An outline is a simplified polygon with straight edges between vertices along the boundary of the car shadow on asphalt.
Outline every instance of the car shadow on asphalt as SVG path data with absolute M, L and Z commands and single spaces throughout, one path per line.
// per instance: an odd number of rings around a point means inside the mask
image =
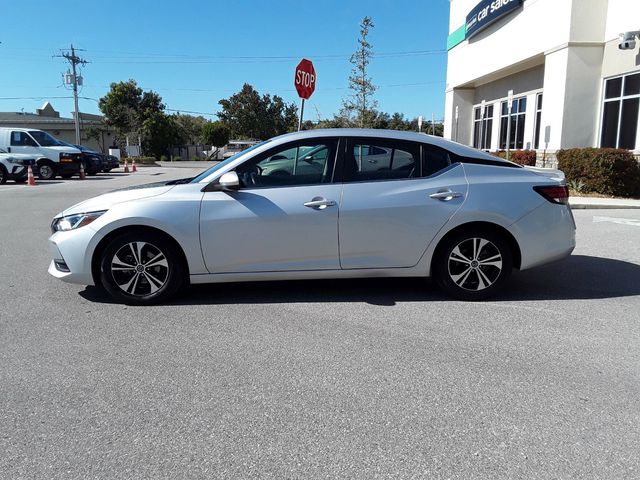
M 375 279 L 310 280 L 298 281 L 258 282 L 194 285 L 186 287 L 166 304 L 175 305 L 305 303 L 361 302 L 382 306 L 393 306 L 401 302 L 450 301 L 430 280 L 417 278 L 381 278 Z M 600 299 L 640 295 L 640 265 L 615 259 L 580 255 L 573 255 L 565 260 L 522 272 L 514 272 L 505 291 L 491 301 L 572 300 Z M 88 287 L 79 294 L 87 300 L 98 303 L 115 303 L 105 291 L 96 287 Z

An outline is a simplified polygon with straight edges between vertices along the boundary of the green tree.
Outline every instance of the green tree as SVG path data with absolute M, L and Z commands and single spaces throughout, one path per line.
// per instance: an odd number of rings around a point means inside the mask
M 177 113 L 174 118 L 181 131 L 179 134 L 185 138 L 186 143 L 190 144 L 207 143 L 202 137 L 202 129 L 208 122 L 203 116 L 195 116 Z
M 206 123 L 202 126 L 201 135 L 203 142 L 216 148 L 216 155 L 217 153 L 218 149 L 228 144 L 230 136 L 229 128 L 221 121 L 211 122 Z
M 144 92 L 137 84 L 135 80 L 131 79 L 125 82 L 111 83 L 109 92 L 99 100 L 99 108 L 105 116 L 105 122 L 109 125 L 114 127 L 118 136 L 122 140 L 128 133 L 140 133 L 145 120 L 157 113 L 162 113 L 165 108 L 161 96 L 152 91 Z
M 102 134 L 102 130 L 96 127 L 89 127 L 84 130 L 84 136 L 87 141 L 91 140 L 95 140 L 95 141 L 99 146 L 102 151 L 103 149 Z
M 297 129 L 297 108 L 295 104 L 286 104 L 281 97 L 274 95 L 272 98 L 269 94 L 261 95 L 249 84 L 244 84 L 241 90 L 227 99 L 222 99 L 218 102 L 223 109 L 217 114 L 219 118 L 229 129 L 232 136 L 237 138 L 256 139 L 264 140 Z
M 171 146 L 185 144 L 185 138 L 180 135 L 180 129 L 174 117 L 165 114 L 159 111 L 149 113 L 143 122 L 142 126 L 143 142 L 143 149 L 146 154 L 152 155 L 159 159 L 163 155 L 167 154 Z
M 349 79 L 349 88 L 352 94 L 343 101 L 343 106 L 341 114 L 345 117 L 351 119 L 355 124 L 361 128 L 373 128 L 378 117 L 378 113 L 374 110 L 377 108 L 377 101 L 372 98 L 376 88 L 371 79 L 367 74 L 367 71 L 373 51 L 373 47 L 368 41 L 369 30 L 374 27 L 373 21 L 369 16 L 365 16 L 360 26 L 360 36 L 358 40 L 358 48 L 351 57 L 350 61 L 353 66 Z

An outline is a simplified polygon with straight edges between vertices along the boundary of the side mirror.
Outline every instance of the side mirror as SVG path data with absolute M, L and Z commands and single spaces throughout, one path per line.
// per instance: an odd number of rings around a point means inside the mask
M 221 176 L 218 183 L 222 190 L 237 190 L 240 186 L 240 181 L 238 176 L 235 171 L 227 172 Z
M 235 171 L 231 171 L 225 173 L 215 182 L 209 184 L 201 191 L 234 191 L 240 189 L 240 181 L 238 176 Z

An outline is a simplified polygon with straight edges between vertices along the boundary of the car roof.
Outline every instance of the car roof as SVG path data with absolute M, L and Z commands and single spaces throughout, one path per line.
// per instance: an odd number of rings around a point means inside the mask
M 302 140 L 309 138 L 328 137 L 365 137 L 380 138 L 420 142 L 442 148 L 461 156 L 475 158 L 486 159 L 494 161 L 510 163 L 486 152 L 479 150 L 439 137 L 422 133 L 406 131 L 379 129 L 339 128 L 332 128 L 328 129 L 315 129 L 285 134 L 271 139 L 269 143 L 272 146 L 291 141 Z

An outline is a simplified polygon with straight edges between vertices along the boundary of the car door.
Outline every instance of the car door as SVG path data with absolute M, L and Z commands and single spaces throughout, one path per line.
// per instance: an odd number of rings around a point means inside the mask
M 212 273 L 290 271 L 339 269 L 338 246 L 338 206 L 342 185 L 333 182 L 334 166 L 339 142 L 337 138 L 316 138 L 284 144 L 250 158 L 235 169 L 242 185 L 238 191 L 206 191 L 201 204 L 200 225 L 201 246 L 207 269 Z M 314 152 L 311 159 L 305 152 Z
M 10 136 L 10 149 L 11 153 L 29 154 L 36 155 L 40 153 L 40 147 L 35 141 L 27 132 L 21 131 L 11 131 Z
M 460 164 L 450 165 L 449 152 L 426 144 L 381 138 L 349 138 L 345 146 L 342 172 L 344 183 L 340 207 L 339 230 L 340 260 L 341 268 L 346 269 L 411 267 L 417 264 L 428 245 L 437 233 L 462 205 L 467 194 L 467 183 L 463 168 Z M 359 162 L 358 152 L 386 150 L 387 159 L 380 154 L 376 155 L 376 164 L 381 167 L 373 171 L 369 162 Z

